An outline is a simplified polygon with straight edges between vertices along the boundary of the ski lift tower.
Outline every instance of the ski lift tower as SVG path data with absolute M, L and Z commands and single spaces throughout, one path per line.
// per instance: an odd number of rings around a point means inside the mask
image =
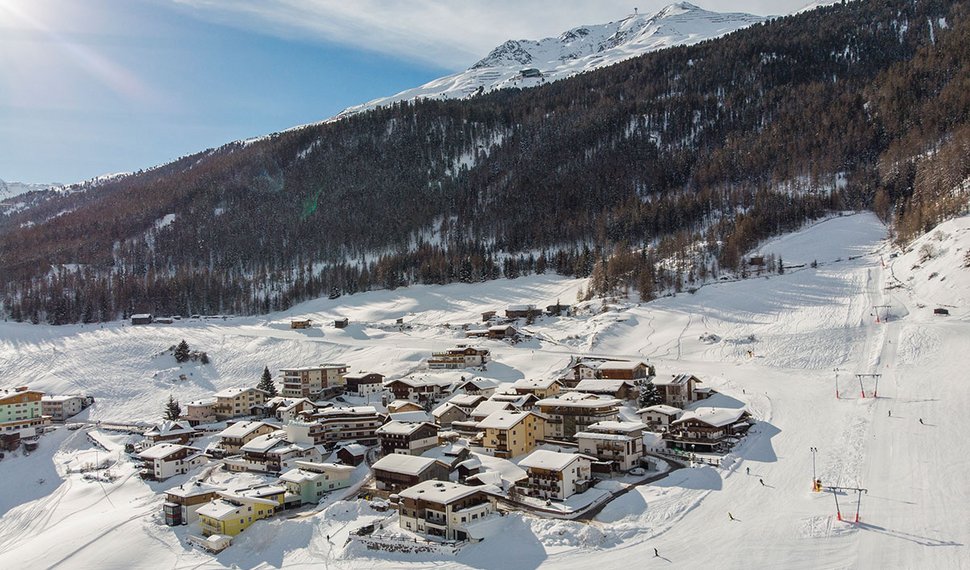
M 889 312 L 891 305 L 874 305 L 873 308 L 875 309 L 876 317 L 876 323 L 884 322 L 888 322 Z M 880 321 L 879 312 L 880 309 L 884 309 L 885 313 L 882 321 Z
M 881 374 L 879 373 L 857 373 L 856 376 L 859 381 L 860 385 L 861 397 L 865 398 L 864 382 L 862 381 L 866 378 L 870 378 L 874 379 L 875 383 L 872 397 L 877 399 L 878 395 L 878 384 Z
M 838 500 L 838 492 L 857 492 L 857 507 L 854 520 L 855 524 L 860 522 L 861 496 L 868 493 L 868 490 L 864 488 L 840 487 L 834 487 L 830 486 L 826 489 L 831 490 L 835 501 L 837 513 L 837 519 L 842 522 L 843 520 Z

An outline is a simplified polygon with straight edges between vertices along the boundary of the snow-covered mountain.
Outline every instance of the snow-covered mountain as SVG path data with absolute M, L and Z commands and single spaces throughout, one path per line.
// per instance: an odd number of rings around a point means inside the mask
M 483 59 L 464 71 L 434 80 L 422 86 L 345 109 L 338 117 L 352 114 L 402 101 L 424 98 L 454 99 L 511 87 L 525 88 L 570 77 L 579 73 L 607 66 L 646 53 L 674 46 L 692 44 L 721 36 L 762 21 L 764 17 L 743 13 L 721 13 L 708 11 L 686 2 L 673 3 L 654 14 L 635 14 L 618 21 L 605 24 L 581 26 L 565 32 L 559 36 L 537 40 L 510 40 L 497 47 Z
M 53 188 L 57 188 L 61 186 L 60 184 L 44 184 L 13 182 L 6 182 L 0 178 L 0 202 L 29 192 L 47 190 Z

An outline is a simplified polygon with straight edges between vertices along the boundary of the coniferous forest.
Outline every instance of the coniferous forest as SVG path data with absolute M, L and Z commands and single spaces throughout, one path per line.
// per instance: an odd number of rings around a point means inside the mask
M 956 190 L 970 173 L 970 5 L 953 0 L 876 0 L 846 3 L 769 21 L 713 41 L 651 53 L 613 66 L 529 90 L 504 90 L 459 101 L 420 100 L 202 152 L 159 167 L 45 196 L 30 207 L 0 215 L 0 277 L 4 313 L 15 320 L 58 324 L 110 320 L 136 312 L 253 314 L 279 310 L 309 298 L 424 283 L 469 282 L 547 272 L 590 277 L 595 294 L 631 288 L 645 296 L 741 268 L 743 254 L 760 240 L 836 210 L 869 208 L 888 221 L 903 241 L 966 207 L 966 194 Z

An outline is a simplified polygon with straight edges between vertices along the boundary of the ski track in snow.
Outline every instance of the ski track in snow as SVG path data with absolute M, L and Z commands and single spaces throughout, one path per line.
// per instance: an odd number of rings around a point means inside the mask
M 29 478 L 43 456 L 53 463 L 61 482 L 37 489 L 20 504 L 0 495 L 0 567 L 125 568 L 321 567 L 332 568 L 588 568 L 591 560 L 603 568 L 648 566 L 657 547 L 665 565 L 676 568 L 968 568 L 970 460 L 952 451 L 964 446 L 970 397 L 964 385 L 968 313 L 957 303 L 949 320 L 936 318 L 917 300 L 945 298 L 925 272 L 953 266 L 962 248 L 935 240 L 941 251 L 922 273 L 912 251 L 883 267 L 889 252 L 884 229 L 874 216 L 865 214 L 833 218 L 760 246 L 793 262 L 810 255 L 820 267 L 706 286 L 697 291 L 642 304 L 597 305 L 576 318 L 544 319 L 526 327 L 536 338 L 514 346 L 486 340 L 495 360 L 482 375 L 504 382 L 559 373 L 574 353 L 650 359 L 660 374 L 694 373 L 719 392 L 709 404 L 746 407 L 757 421 L 748 437 L 719 466 L 689 467 L 616 498 L 590 523 L 547 520 L 520 514 L 506 516 L 503 533 L 453 554 L 401 555 L 343 546 L 351 529 L 384 518 L 361 502 L 337 502 L 312 517 L 258 522 L 227 551 L 213 558 L 186 545 L 185 530 L 161 526 L 159 491 L 187 480 L 184 476 L 161 483 L 144 483 L 122 452 L 124 437 L 91 430 L 46 435 L 37 454 L 0 461 L 2 477 Z M 5 385 L 29 384 L 53 392 L 87 391 L 99 400 L 85 415 L 92 419 L 155 420 L 169 392 L 189 400 L 232 385 L 253 384 L 262 370 L 335 359 L 395 377 L 419 370 L 429 351 L 464 341 L 459 323 L 480 324 L 480 312 L 523 301 L 542 305 L 573 298 L 584 282 L 547 275 L 482 284 L 402 289 L 304 303 L 283 314 L 153 327 L 37 327 L 0 323 L 0 377 Z M 817 447 L 816 475 L 827 485 L 863 488 L 860 525 L 837 521 L 833 493 L 811 493 L 812 447 Z M 65 470 L 93 454 L 90 432 L 121 478 L 112 483 L 93 483 Z M 181 338 L 212 357 L 212 366 L 180 365 L 162 352 Z M 288 319 L 302 315 L 322 324 L 338 315 L 351 317 L 349 329 L 289 330 Z M 878 398 L 860 397 L 856 373 L 880 373 Z M 843 516 L 854 517 L 857 496 L 851 492 L 837 495 Z M 951 270 L 944 284 L 958 294 L 970 281 Z M 947 224 L 948 236 L 968 236 L 969 218 Z M 890 320 L 875 320 L 876 305 L 889 305 Z M 400 316 L 412 328 L 400 331 L 391 324 Z M 835 399 L 835 367 L 841 399 Z M 890 282 L 910 285 L 887 291 Z M 865 380 L 869 397 L 876 384 Z

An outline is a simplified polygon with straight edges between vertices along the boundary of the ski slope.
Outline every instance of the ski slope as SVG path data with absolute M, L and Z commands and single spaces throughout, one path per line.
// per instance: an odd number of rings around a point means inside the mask
M 577 318 L 542 319 L 528 328 L 536 338 L 516 345 L 483 340 L 495 357 L 484 375 L 503 382 L 558 373 L 572 354 L 600 354 L 650 359 L 661 374 L 691 371 L 717 390 L 716 405 L 747 408 L 759 422 L 720 468 L 699 465 L 618 497 L 590 523 L 547 520 L 516 513 L 503 518 L 499 534 L 453 554 L 403 555 L 344 545 L 351 529 L 385 518 L 363 502 L 335 502 L 313 517 L 258 522 L 215 558 L 194 549 L 185 541 L 186 528 L 171 529 L 161 524 L 159 491 L 186 481 L 187 475 L 159 483 L 143 483 L 117 450 L 125 438 L 97 431 L 59 432 L 44 437 L 36 454 L 0 460 L 0 475 L 7 484 L 0 492 L 0 568 L 127 568 L 322 567 L 335 568 L 586 568 L 656 567 L 689 568 L 970 568 L 969 461 L 961 455 L 970 426 L 965 369 L 970 336 L 966 298 L 970 275 L 962 260 L 970 248 L 970 217 L 953 220 L 921 239 L 935 246 L 929 259 L 920 240 L 894 258 L 883 225 L 869 213 L 832 218 L 761 245 L 757 251 L 779 255 L 789 264 L 818 263 L 778 275 L 708 285 L 696 291 L 643 304 L 589 302 Z M 254 383 L 265 364 L 272 369 L 332 359 L 395 376 L 417 371 L 430 351 L 462 341 L 459 324 L 480 321 L 480 312 L 515 303 L 571 303 L 583 282 L 544 275 L 482 284 L 411 288 L 312 301 L 275 315 L 161 326 L 45 327 L 0 323 L 0 386 L 24 384 L 51 391 L 86 390 L 99 400 L 87 413 L 94 419 L 157 420 L 169 392 L 187 400 L 227 386 Z M 818 448 L 815 470 L 825 486 L 863 487 L 860 524 L 837 521 L 833 493 L 812 493 L 813 447 Z M 93 483 L 66 469 L 95 453 L 88 432 L 103 443 L 97 452 L 114 462 L 115 482 Z M 162 351 L 182 338 L 214 359 L 211 367 L 179 366 Z M 289 330 L 288 320 L 303 315 L 319 323 L 342 315 L 352 319 L 349 329 Z M 877 398 L 860 398 L 857 373 L 880 375 Z M 837 495 L 844 517 L 855 517 L 855 494 Z M 950 305 L 950 317 L 934 316 L 935 302 Z M 400 331 L 393 323 L 401 316 L 410 327 Z M 868 397 L 876 385 L 865 379 Z

